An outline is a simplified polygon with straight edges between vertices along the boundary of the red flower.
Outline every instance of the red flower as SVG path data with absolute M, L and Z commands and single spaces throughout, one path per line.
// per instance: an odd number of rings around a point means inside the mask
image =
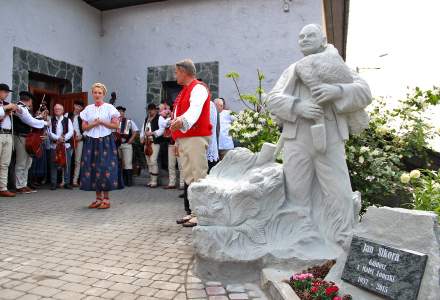
M 332 299 L 333 300 L 342 300 L 342 298 L 338 296 L 337 296 Z
M 334 286 L 331 286 L 327 288 L 326 288 L 325 292 L 327 296 L 331 296 L 331 295 L 336 293 L 340 290 L 339 289 L 337 286 L 333 285 Z
M 314 281 L 312 284 L 312 286 L 319 286 L 323 283 L 320 281 Z
M 318 287 L 317 286 L 313 286 L 310 291 L 313 293 L 319 292 L 318 291 Z

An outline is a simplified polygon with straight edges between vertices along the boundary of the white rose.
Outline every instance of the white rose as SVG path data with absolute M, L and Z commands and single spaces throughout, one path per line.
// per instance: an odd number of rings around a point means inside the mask
M 411 175 L 407 173 L 403 173 L 400 178 L 400 181 L 405 184 L 409 183 L 411 178 L 410 176 Z
M 381 126 L 377 128 L 376 131 L 377 134 L 384 135 L 388 132 L 388 130 L 385 126 Z
M 360 156 L 358 160 L 360 164 L 363 164 L 364 162 L 365 161 L 363 156 Z
M 409 174 L 411 178 L 419 178 L 421 175 L 420 171 L 416 169 L 417 170 L 412 170 Z
M 363 146 L 360 148 L 360 153 L 364 153 L 369 151 L 369 147 Z

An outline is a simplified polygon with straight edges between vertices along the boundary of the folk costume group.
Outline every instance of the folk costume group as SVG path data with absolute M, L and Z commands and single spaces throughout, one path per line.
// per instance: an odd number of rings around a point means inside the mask
M 36 191 L 28 185 L 28 174 L 32 164 L 32 157 L 28 145 L 31 133 L 47 136 L 41 143 L 46 146 L 44 153 L 51 161 L 50 174 L 51 190 L 60 186 L 58 177 L 60 169 L 63 175 L 61 184 L 64 188 L 71 189 L 70 183 L 84 191 L 95 191 L 96 197 L 88 207 L 95 209 L 110 209 L 110 191 L 133 185 L 133 143 L 139 134 L 144 150 L 150 175 L 149 187 L 154 188 L 158 186 L 159 171 L 158 160 L 161 145 L 167 145 L 169 182 L 165 188 L 175 188 L 179 186 L 183 188 L 184 207 L 185 215 L 176 222 L 186 227 L 197 226 L 197 218 L 193 215 L 188 198 L 188 188 L 192 183 L 205 177 L 210 169 L 228 150 L 233 148 L 233 142 L 227 134 L 222 138 L 222 131 L 227 132 L 231 121 L 231 114 L 223 109 L 224 99 L 216 99 L 215 104 L 211 100 L 211 95 L 207 85 L 196 79 L 196 69 L 193 62 L 189 59 L 177 62 L 175 70 L 176 80 L 182 89 L 175 100 L 172 108 L 166 103 L 162 103 L 158 108 L 153 104 L 148 105 L 148 113 L 140 130 L 133 121 L 125 117 L 126 108 L 119 106 L 104 102 L 108 90 L 103 83 L 94 83 L 91 89 L 93 103 L 85 107 L 81 101 L 76 101 L 73 113 L 65 114 L 62 104 L 56 104 L 53 108 L 54 115 L 49 119 L 47 109 L 39 109 L 35 118 L 32 113 L 32 93 L 20 92 L 20 100 L 16 105 L 5 101 L 11 91 L 6 84 L 0 84 L 0 197 L 12 197 L 16 194 L 8 189 L 8 176 L 13 149 L 15 149 L 15 184 L 17 193 L 31 193 Z M 176 164 L 180 172 L 180 182 L 177 182 Z M 223 143 L 224 148 L 218 148 Z M 36 160 L 37 169 L 39 160 Z

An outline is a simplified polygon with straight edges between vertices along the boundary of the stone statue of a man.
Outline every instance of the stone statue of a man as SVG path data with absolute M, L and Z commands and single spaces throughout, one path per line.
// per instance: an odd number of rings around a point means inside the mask
M 366 124 L 364 108 L 370 103 L 372 98 L 368 84 L 346 66 L 334 47 L 327 43 L 324 33 L 319 25 L 312 24 L 304 27 L 299 34 L 299 46 L 305 57 L 287 68 L 281 76 L 273 89 L 267 96 L 269 111 L 283 122 L 282 139 L 284 143 L 284 170 L 286 185 L 286 195 L 289 205 L 303 214 L 308 226 L 315 228 L 328 241 L 342 245 L 352 230 L 355 219 L 352 191 L 345 156 L 344 143 L 348 138 L 352 128 L 361 123 Z

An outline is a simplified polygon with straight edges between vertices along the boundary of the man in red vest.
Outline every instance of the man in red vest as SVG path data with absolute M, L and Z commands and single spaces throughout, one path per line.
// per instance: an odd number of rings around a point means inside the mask
M 210 100 L 211 96 L 207 86 L 196 79 L 196 69 L 194 64 L 191 60 L 187 59 L 176 64 L 175 72 L 177 83 L 183 87 L 175 101 L 174 108 L 174 118 L 171 124 L 172 137 L 176 142 L 182 162 L 182 170 L 185 183 L 184 204 L 187 215 L 176 222 L 186 227 L 192 227 L 197 225 L 197 219 L 192 216 L 187 194 L 188 187 L 192 182 L 197 181 L 206 177 L 208 170 L 207 154 L 206 153 L 212 131 L 212 126 L 210 122 Z

